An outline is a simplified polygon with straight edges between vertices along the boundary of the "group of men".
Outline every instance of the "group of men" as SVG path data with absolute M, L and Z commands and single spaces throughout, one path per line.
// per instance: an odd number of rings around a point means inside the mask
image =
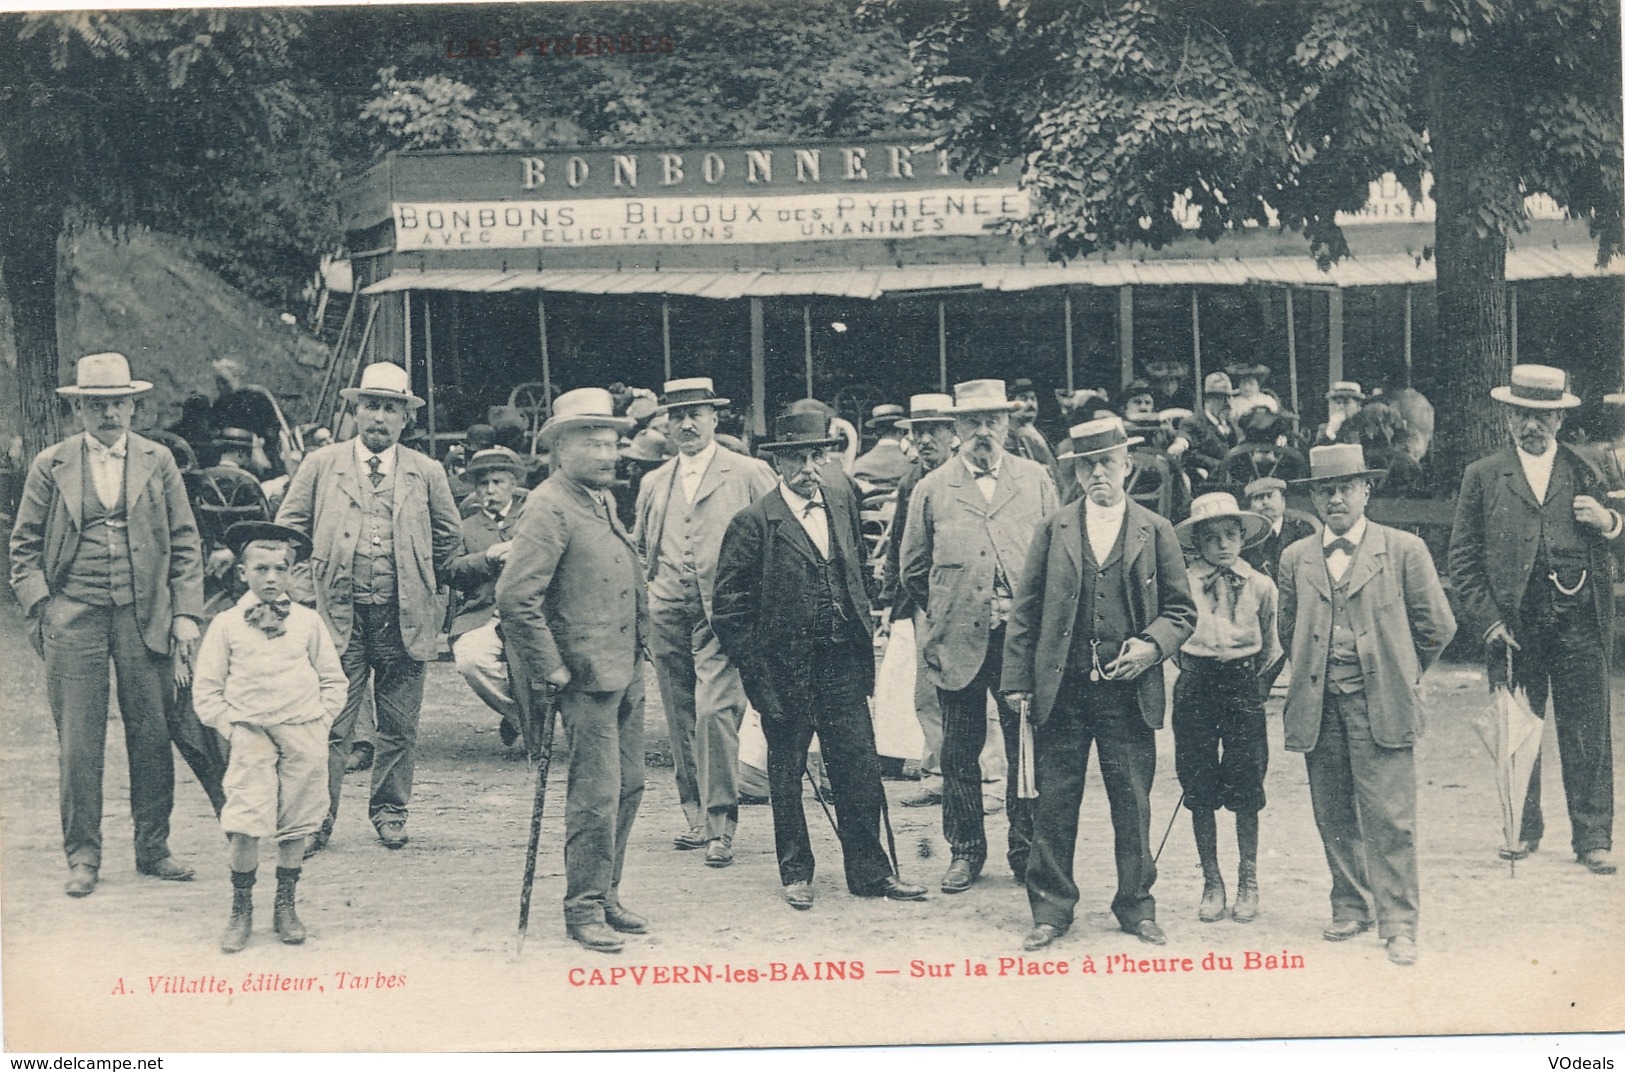
M 598 387 L 561 394 L 541 431 L 552 473 L 521 502 L 514 489 L 520 464 L 495 447 L 468 460 L 479 509 L 462 519 L 441 465 L 399 443 L 419 399 L 401 367 L 379 363 L 343 394 L 355 408 L 357 437 L 313 451 L 295 472 L 275 520 L 311 538 L 311 596 L 339 651 L 349 693 L 329 737 L 329 809 L 309 853 L 331 838 L 351 736 L 368 691 L 378 724 L 368 812 L 384 847 L 405 846 L 423 682 L 445 614 L 437 592 L 454 582 L 480 604 L 451 627 L 457 661 L 482 674 L 509 724 L 557 705 L 569 744 L 564 911 L 569 936 L 589 949 L 611 953 L 652 925 L 619 899 L 626 848 L 644 786 L 642 659 L 652 660 L 667 717 L 684 820 L 672 843 L 727 868 L 739 819 L 738 736 L 748 703 L 762 716 L 782 896 L 796 910 L 812 908 L 814 861 L 800 793 L 811 736 L 820 738 L 850 893 L 919 901 L 927 891 L 898 875 L 871 722 L 874 630 L 856 485 L 836 460 L 829 416 L 814 406 L 790 406 L 752 458 L 716 442 L 720 398 L 706 377 L 668 381 L 661 401 L 678 454 L 643 477 L 630 532 L 610 496 L 628 420 Z M 1112 907 L 1122 929 L 1158 944 L 1149 800 L 1164 704 L 1164 663 L 1193 632 L 1196 613 L 1172 524 L 1126 497 L 1132 439 L 1118 416 L 1080 421 L 1055 459 L 1082 493 L 1064 506 L 1049 464 L 1007 449 L 1014 403 L 999 380 L 971 380 L 948 395 L 915 395 L 905 418 L 918 459 L 901 478 L 887 590 L 919 631 L 918 655 L 940 723 L 941 805 L 951 860 L 939 888 L 958 895 L 976 883 L 988 857 L 981 760 L 993 720 L 1008 769 L 1006 860 L 1033 908 L 1029 949 L 1051 942 L 1070 926 L 1078 898 L 1073 861 L 1087 753 L 1096 746 L 1110 807 L 1119 885 Z M 34 459 L 11 540 L 12 580 L 46 664 L 61 749 L 62 822 L 71 896 L 94 891 L 101 862 L 101 786 L 110 662 L 116 669 L 130 761 L 137 869 L 165 880 L 194 877 L 168 853 L 174 673 L 193 659 L 203 618 L 197 530 L 173 458 L 130 428 L 137 396 L 149 388 L 117 353 L 83 357 L 68 396 L 83 430 Z M 1420 675 L 1451 640 L 1456 624 L 1422 541 L 1365 519 L 1373 481 L 1358 444 L 1315 447 L 1304 483 L 1326 528 L 1293 541 L 1283 512 L 1275 521 L 1281 636 L 1294 668 L 1285 711 L 1287 748 L 1306 753 L 1314 810 L 1333 880 L 1329 941 L 1354 936 L 1376 921 L 1395 961 L 1413 961 L 1417 895 L 1412 746 L 1421 723 Z M 1622 518 L 1598 469 L 1554 439 L 1563 410 L 1578 404 L 1560 370 L 1520 365 L 1495 397 L 1506 409 L 1513 446 L 1467 470 L 1449 560 L 1461 604 L 1492 653 L 1541 706 L 1551 686 L 1576 856 L 1591 871 L 1611 874 L 1612 780 L 1607 678 L 1613 567 Z M 1518 855 L 1536 851 L 1542 834 L 1537 777 L 1532 783 Z M 1255 489 L 1260 500 L 1282 497 L 1278 481 Z

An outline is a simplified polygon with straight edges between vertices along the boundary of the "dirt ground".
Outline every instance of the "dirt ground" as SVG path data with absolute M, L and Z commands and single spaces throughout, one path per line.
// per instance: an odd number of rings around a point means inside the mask
M 988 819 L 994 858 L 974 889 L 952 898 L 935 891 L 948 859 L 938 810 L 897 807 L 912 782 L 886 782 L 903 874 L 933 889 L 923 905 L 860 899 L 845 894 L 833 834 L 810 796 L 805 803 L 819 861 L 816 908 L 799 914 L 780 900 L 768 808 L 743 808 L 733 868 L 706 869 L 701 854 L 671 848 L 681 822 L 670 766 L 651 765 L 623 885 L 624 903 L 652 918 L 653 932 L 614 957 L 586 953 L 565 937 L 561 921 L 563 772 L 550 785 L 529 940 L 515 952 L 516 909 L 533 785 L 521 753 L 500 746 L 495 720 L 445 662 L 432 666 L 422 719 L 409 848 L 385 851 L 364 818 L 365 774 L 351 774 L 332 846 L 308 864 L 300 891 L 309 944 L 284 948 L 269 934 L 272 862 L 263 862 L 254 943 L 233 957 L 215 949 L 231 897 L 223 842 L 204 796 L 179 760 L 171 848 L 199 871 L 193 884 L 165 884 L 134 873 L 122 733 L 109 732 L 103 882 L 91 898 L 66 898 L 56 803 L 56 749 L 41 673 L 11 606 L 0 608 L 0 822 L 6 1049 L 11 1050 L 497 1050 L 1608 1030 L 1625 1028 L 1618 964 L 1625 949 L 1625 876 L 1595 878 L 1573 861 L 1557 761 L 1545 764 L 1548 833 L 1540 852 L 1511 873 L 1495 854 L 1501 833 L 1488 760 L 1466 717 L 1487 695 L 1477 667 L 1447 663 L 1428 675 L 1432 722 L 1418 751 L 1422 961 L 1411 970 L 1389 966 L 1374 935 L 1337 945 L 1321 941 L 1330 882 L 1310 813 L 1303 761 L 1280 747 L 1279 698 L 1270 703 L 1272 756 L 1262 823 L 1262 914 L 1253 925 L 1196 921 L 1201 884 L 1187 818 L 1175 821 L 1154 891 L 1170 944 L 1155 950 L 1118 931 L 1107 909 L 1114 883 L 1105 797 L 1091 771 L 1076 866 L 1084 896 L 1077 925 L 1028 971 L 1018 962 L 1028 905 L 1002 864 L 1003 815 Z M 1160 839 L 1178 795 L 1168 731 L 1160 732 L 1153 835 Z M 664 752 L 665 726 L 651 679 L 647 745 L 654 761 Z M 1614 688 L 1616 771 L 1625 771 L 1625 680 Z M 1233 827 L 1222 817 L 1221 853 L 1233 877 Z

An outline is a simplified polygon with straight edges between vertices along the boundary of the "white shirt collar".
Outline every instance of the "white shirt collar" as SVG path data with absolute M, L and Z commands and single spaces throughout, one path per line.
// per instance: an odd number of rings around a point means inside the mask
M 1091 525 L 1119 521 L 1126 513 L 1128 498 L 1126 494 L 1115 505 L 1105 506 L 1086 498 L 1085 514 L 1086 518 Z
M 1535 484 L 1534 476 L 1540 475 L 1548 479 L 1553 469 L 1558 450 L 1555 442 L 1544 454 L 1534 455 L 1524 451 L 1520 446 L 1513 444 L 1521 465 L 1532 486 Z M 1542 485 L 1547 481 L 1541 480 Z
M 975 479 L 979 479 L 978 475 L 980 467 L 966 454 L 962 453 L 956 455 L 963 463 L 968 473 Z M 1001 453 L 992 462 L 988 468 L 988 473 L 996 481 L 1005 455 Z
M 380 460 L 378 472 L 387 477 L 393 470 L 399 444 L 393 444 L 384 451 L 376 455 Z M 362 469 L 364 473 L 368 472 L 368 458 L 375 456 L 373 452 L 366 447 L 361 437 L 357 436 L 353 441 L 355 445 L 355 456 L 358 464 Z
M 1285 516 L 1280 517 L 1271 521 L 1271 529 L 1274 534 L 1279 536 L 1283 529 Z
M 710 444 L 692 456 L 686 454 L 678 453 L 678 468 L 686 475 L 697 471 L 703 473 L 715 456 L 718 450 L 718 444 L 714 439 Z
M 1323 548 L 1330 545 L 1335 540 L 1341 538 L 1358 547 L 1363 538 L 1367 525 L 1367 519 L 1363 514 L 1342 537 L 1338 537 L 1327 525 L 1322 528 L 1322 544 Z
M 779 487 L 784 498 L 791 511 L 799 517 L 805 512 L 809 503 L 820 503 L 824 502 L 821 488 L 816 491 L 811 499 L 802 496 L 796 492 L 786 483 L 781 479 Z
M 117 440 L 111 445 L 106 445 L 88 432 L 85 432 L 85 440 L 89 449 L 96 455 L 110 455 L 114 457 L 123 457 L 127 455 L 128 447 L 128 433 L 121 434 Z

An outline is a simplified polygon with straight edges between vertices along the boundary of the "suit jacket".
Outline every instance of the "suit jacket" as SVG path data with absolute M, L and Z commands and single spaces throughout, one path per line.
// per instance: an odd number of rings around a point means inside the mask
M 448 570 L 449 582 L 453 589 L 456 607 L 448 635 L 454 638 L 486 624 L 495 608 L 495 583 L 503 564 L 491 562 L 485 553 L 492 545 L 513 538 L 528 493 L 523 489 L 517 489 L 503 522 L 494 521 L 477 505 L 464 513 L 462 520 L 463 553 L 452 560 Z
M 1244 551 L 1242 556 L 1249 564 L 1265 573 L 1273 580 L 1278 572 L 1280 558 L 1286 547 L 1305 537 L 1317 534 L 1320 530 L 1319 522 L 1290 509 L 1284 517 L 1280 534 L 1272 532 L 1262 542 Z
M 606 519 L 588 489 L 557 471 L 529 494 L 508 561 L 497 581 L 495 593 L 508 655 L 514 664 L 514 678 L 542 691 L 546 677 L 562 666 L 572 675 L 569 688 L 591 692 L 615 692 L 626 688 L 640 672 L 639 653 L 648 633 L 648 610 L 642 568 L 631 540 L 615 514 L 611 497 Z
M 911 471 L 915 462 L 895 439 L 877 441 L 875 446 L 855 460 L 850 476 L 875 487 L 894 488 Z
M 435 659 L 445 606 L 436 596 L 462 543 L 459 512 L 442 465 L 421 453 L 398 445 L 394 470 L 393 538 L 401 636 L 406 653 L 423 663 Z M 353 439 L 325 446 L 306 457 L 294 475 L 275 521 L 307 533 L 313 541 L 310 568 L 317 608 L 327 622 L 341 655 L 347 647 L 353 630 L 352 565 L 361 530 L 364 491 Z
M 914 489 L 927 472 L 922 463 L 916 460 L 912 469 L 903 478 L 897 487 L 892 519 L 887 537 L 880 602 L 890 608 L 889 620 L 912 619 L 917 606 L 900 580 L 901 545 L 906 532 L 907 513 Z
M 703 607 L 708 618 L 712 610 L 718 551 L 726 528 L 734 515 L 772 490 L 778 481 L 770 465 L 719 445 L 699 484 L 692 506 L 697 526 L 695 532 L 696 569 Z M 645 579 L 652 582 L 659 567 L 659 545 L 673 494 L 681 495 L 677 487 L 679 459 L 674 457 L 643 477 L 639 490 L 632 540 L 644 563 Z
M 1482 634 L 1499 621 L 1516 631 L 1520 618 L 1521 602 L 1534 566 L 1540 529 L 1540 509 L 1514 449 L 1510 447 L 1471 464 L 1463 474 L 1448 557 L 1451 578 L 1469 625 Z M 1614 558 L 1610 541 L 1587 526 L 1578 525 L 1588 544 L 1588 565 L 1602 638 L 1612 636 L 1613 605 L 1612 584 Z M 1548 487 L 1548 508 L 1570 509 L 1569 503 L 1553 504 L 1559 483 L 1557 467 L 1567 464 L 1573 476 L 1574 495 L 1590 495 L 1609 508 L 1606 483 L 1594 466 L 1565 444 L 1556 445 L 1558 455 Z M 1610 645 L 1603 644 L 1605 660 Z
M 128 434 L 124 476 L 129 548 L 134 580 L 134 608 L 146 647 L 159 654 L 169 653 L 174 616 L 188 616 L 202 622 L 204 604 L 200 537 L 179 470 L 168 449 L 134 432 Z M 10 541 L 11 585 L 26 614 L 33 614 L 47 597 L 59 590 L 78 549 L 84 490 L 88 479 L 81 432 L 38 453 L 28 472 Z
M 927 615 L 929 628 L 924 641 L 923 656 L 934 685 L 947 690 L 964 689 L 979 671 L 987 653 L 996 561 L 1001 563 L 1015 596 L 1019 599 L 1023 563 L 1036 525 L 1059 507 L 1055 485 L 1043 465 L 1005 453 L 991 504 L 984 498 L 960 457 L 952 458 L 921 479 L 912 494 L 901 554 L 901 583 Z
M 1345 574 L 1349 611 L 1364 682 L 1373 737 L 1378 745 L 1388 748 L 1410 748 L 1423 730 L 1424 716 L 1420 685 L 1422 675 L 1437 659 L 1456 633 L 1456 621 L 1424 541 L 1415 535 L 1368 521 L 1366 532 Z M 1283 552 L 1277 583 L 1280 597 L 1278 619 L 1282 645 L 1290 654 L 1293 669 L 1284 714 L 1286 748 L 1299 752 L 1313 751 L 1318 740 L 1332 630 L 1332 584 L 1319 534 L 1299 540 Z
M 1231 449 L 1240 444 L 1241 435 L 1233 418 L 1227 421 L 1228 433 L 1221 432 L 1208 417 L 1204 411 L 1199 411 L 1179 423 L 1175 436 L 1185 438 L 1189 445 L 1182 458 L 1187 469 L 1198 467 L 1205 470 L 1211 479 Z
M 751 702 L 765 718 L 782 717 L 787 709 L 802 709 L 810 693 L 812 678 L 811 639 L 814 628 L 821 557 L 777 487 L 733 518 L 724 536 L 717 568 L 715 601 L 711 624 L 721 645 L 738 667 Z M 873 621 L 863 582 L 863 542 L 857 501 L 840 480 L 824 481 L 831 539 L 845 565 L 845 585 L 865 636 L 872 637 Z M 874 660 L 865 657 L 864 691 L 874 693 Z
M 1089 501 L 1084 498 L 1043 520 L 1033 535 L 1006 635 L 1000 691 L 1032 692 L 1031 718 L 1042 725 L 1053 709 L 1069 656 L 1087 558 L 1085 516 Z M 1168 520 L 1130 500 L 1126 507 L 1121 538 L 1125 591 L 1113 594 L 1125 604 L 1130 633 L 1154 640 L 1163 660 L 1174 656 L 1196 628 L 1197 614 L 1177 536 Z M 1159 667 L 1153 667 L 1137 678 L 1137 699 L 1143 721 L 1154 730 L 1162 726 L 1165 706 L 1164 677 Z

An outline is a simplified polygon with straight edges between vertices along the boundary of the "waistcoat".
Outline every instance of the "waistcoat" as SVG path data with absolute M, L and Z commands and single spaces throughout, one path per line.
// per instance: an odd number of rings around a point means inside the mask
M 87 454 L 83 468 L 82 505 L 81 509 L 82 525 L 78 548 L 64 578 L 61 594 L 84 603 L 100 606 L 125 606 L 134 603 L 133 568 L 130 556 L 127 526 L 127 491 L 124 479 L 120 481 L 118 499 L 111 508 L 104 506 L 96 491 L 88 459 L 88 447 L 81 447 Z
M 698 527 L 692 502 L 686 497 L 679 467 L 674 467 L 668 498 L 656 549 L 657 567 L 650 589 L 651 597 L 667 602 L 698 602 L 700 598 L 696 552 L 696 531 Z
M 360 474 L 363 508 L 352 571 L 352 590 L 354 603 L 385 604 L 397 599 L 396 570 L 393 545 L 393 514 L 396 473 L 393 469 L 375 489 L 365 471 Z
M 1090 640 L 1098 641 L 1098 658 L 1102 667 L 1116 657 L 1123 641 L 1133 634 L 1125 597 L 1123 548 L 1128 525 L 1126 516 L 1104 566 L 1095 561 L 1086 526 L 1080 526 L 1084 559 L 1077 614 L 1073 627 L 1068 669 L 1079 676 L 1087 676 L 1093 666 Z
M 1358 659 L 1355 634 L 1348 602 L 1348 577 L 1352 570 L 1352 562 L 1342 581 L 1332 585 L 1332 612 L 1331 637 L 1328 650 L 1327 689 L 1332 692 L 1345 694 L 1364 690 L 1363 674 Z

